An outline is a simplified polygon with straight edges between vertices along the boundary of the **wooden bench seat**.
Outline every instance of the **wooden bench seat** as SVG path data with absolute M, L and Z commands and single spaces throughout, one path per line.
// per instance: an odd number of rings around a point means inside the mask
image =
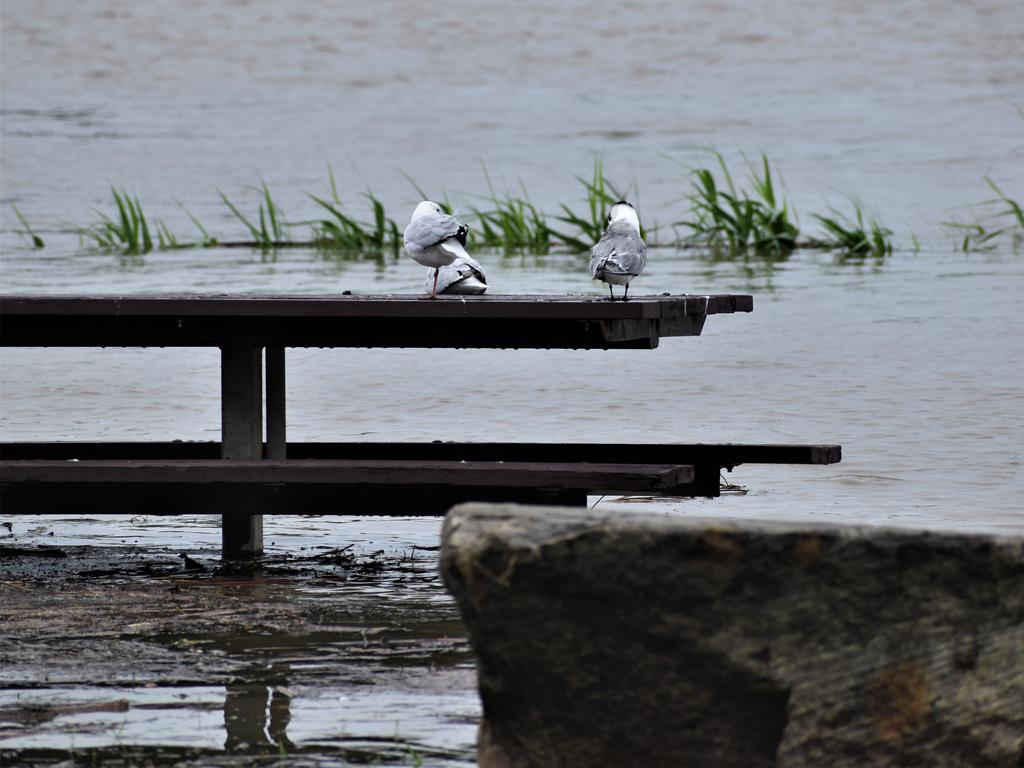
M 0 503 L 7 514 L 64 512 L 175 514 L 180 512 L 278 514 L 442 514 L 453 504 L 469 500 L 584 505 L 587 495 L 639 493 L 666 496 L 718 496 L 720 471 L 746 463 L 832 464 L 842 459 L 839 445 L 516 443 L 421 442 L 417 443 L 350 442 L 298 442 L 287 444 L 287 460 L 222 460 L 220 442 L 33 442 L 0 444 Z
M 419 460 L 290 459 L 286 460 L 158 459 L 4 459 L 0 461 L 0 505 L 6 514 L 348 514 L 405 515 L 442 514 L 458 502 L 483 499 L 537 503 L 585 504 L 587 495 L 634 493 L 692 495 L 694 474 L 693 466 L 673 464 Z

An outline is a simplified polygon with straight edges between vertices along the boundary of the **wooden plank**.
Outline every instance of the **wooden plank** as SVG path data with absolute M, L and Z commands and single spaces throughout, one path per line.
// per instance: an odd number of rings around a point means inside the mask
M 119 316 L 232 317 L 388 317 L 421 318 L 453 317 L 479 319 L 560 319 L 595 320 L 653 318 L 676 314 L 701 315 L 752 311 L 752 297 L 746 294 L 676 295 L 631 296 L 629 301 L 610 301 L 604 296 L 556 295 L 522 295 L 440 296 L 434 301 L 419 295 L 397 294 L 373 295 L 261 296 L 198 295 L 95 296 L 56 295 L 48 296 L 14 295 L 0 296 L 0 317 L 23 315 Z
M 0 346 L 61 347 L 204 347 L 243 344 L 272 347 L 367 348 L 620 349 L 653 349 L 662 335 L 697 335 L 701 323 L 662 322 L 656 319 L 626 321 L 616 320 L 591 321 L 561 318 L 550 319 L 382 318 L 371 320 L 348 317 L 227 317 L 203 316 L 188 318 L 133 316 L 112 317 L 25 315 L 0 318 Z
M 761 444 L 583 443 L 504 443 L 490 442 L 368 443 L 364 442 L 338 443 L 297 443 L 289 444 L 290 454 L 297 458 L 402 458 L 521 461 L 526 460 L 566 462 L 578 461 L 626 463 L 676 463 L 680 464 L 715 463 L 726 469 L 747 463 L 768 464 L 837 464 L 842 458 L 842 446 L 831 444 Z
M 262 351 L 259 347 L 236 346 L 222 348 L 221 363 L 221 409 L 222 459 L 257 459 L 262 457 L 263 441 L 263 426 Z
M 559 318 L 544 320 L 530 319 L 380 318 L 373 321 L 348 317 L 227 317 L 205 316 L 186 318 L 136 316 L 110 317 L 29 315 L 0 318 L 0 346 L 70 346 L 155 347 L 220 346 L 237 344 L 286 347 L 447 348 L 654 348 L 661 333 L 658 319 L 626 323 L 616 320 L 593 321 Z
M 655 348 L 663 336 L 700 335 L 707 314 L 752 310 L 752 299 L 748 295 L 639 297 L 628 302 L 612 302 L 596 297 L 562 296 L 486 296 L 478 297 L 446 297 L 433 302 L 414 296 L 266 297 L 0 297 L 0 346 L 219 346 L 241 344 L 276 347 L 610 348 Z
M 231 345 L 221 349 L 221 392 L 222 432 L 221 455 L 224 460 L 257 460 L 263 457 L 263 406 L 262 385 L 263 371 L 262 348 L 255 346 Z M 256 557 L 263 552 L 263 526 L 261 516 L 239 504 L 234 511 L 240 513 L 224 517 L 222 523 L 222 556 L 228 560 Z
M 389 443 L 381 442 L 290 442 L 287 449 L 289 457 L 299 459 L 388 459 L 510 461 L 530 460 L 564 462 L 578 461 L 616 463 L 715 463 L 725 468 L 747 463 L 770 464 L 833 464 L 842 460 L 841 446 L 830 444 L 667 444 L 438 442 Z M 194 459 L 215 458 L 220 455 L 219 442 L 37 442 L 0 443 L 0 459 Z
M 297 483 L 328 485 L 451 486 L 459 485 L 583 489 L 595 492 L 667 491 L 693 481 L 692 466 L 661 464 L 618 464 L 522 462 L 303 460 L 165 460 L 21 461 L 2 460 L 0 464 L 0 485 L 37 483 L 117 484 L 247 484 L 270 485 Z
M 314 461 L 233 461 L 212 459 L 201 461 L 0 461 L 0 502 L 6 514 L 221 514 L 226 524 L 257 514 L 441 515 L 457 503 L 468 501 L 505 501 L 533 504 L 585 505 L 587 494 L 640 492 L 679 495 L 708 495 L 690 467 L 669 465 L 570 464 L 477 462 Z
M 263 454 L 265 458 L 281 460 L 287 458 L 286 419 L 286 386 L 285 349 L 281 347 L 269 347 L 265 349 L 266 363 L 266 444 Z
M 132 484 L 118 483 L 25 483 L 0 486 L 0 502 L 7 515 L 61 514 L 120 515 L 170 515 L 189 514 L 216 515 L 229 519 L 256 511 L 263 515 L 443 516 L 454 505 L 469 501 L 481 501 L 586 506 L 587 490 L 497 486 L 425 486 L 355 485 L 300 483 L 289 484 L 163 483 Z M 678 495 L 692 495 L 690 486 L 682 486 Z

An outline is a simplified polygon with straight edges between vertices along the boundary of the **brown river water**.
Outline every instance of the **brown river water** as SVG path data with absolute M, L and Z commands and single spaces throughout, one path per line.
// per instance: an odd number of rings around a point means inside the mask
M 968 531 L 1024 532 L 1024 472 L 1024 254 L 1005 236 L 991 252 L 963 254 L 940 221 L 986 216 L 987 174 L 1013 198 L 1024 199 L 1024 8 L 1015 2 L 711 2 L 356 4 L 6 1 L 0 9 L 1 288 L 4 293 L 415 293 L 425 272 L 408 258 L 346 259 L 311 251 L 187 250 L 124 258 L 91 249 L 74 231 L 110 209 L 109 185 L 130 189 L 181 238 L 193 236 L 179 200 L 222 240 L 245 235 L 216 192 L 256 210 L 255 183 L 264 178 L 292 222 L 311 218 L 332 166 L 342 195 L 363 216 L 368 185 L 402 225 L 419 198 L 402 173 L 466 211 L 487 191 L 483 165 L 499 189 L 525 187 L 542 210 L 581 205 L 577 174 L 588 174 L 595 157 L 636 197 L 644 223 L 667 226 L 685 213 L 686 165 L 708 162 L 702 147 L 715 146 L 735 165 L 764 152 L 781 172 L 804 229 L 852 193 L 895 232 L 895 253 L 882 261 L 844 262 L 821 251 L 799 251 L 786 260 L 721 258 L 701 251 L 654 248 L 634 292 L 752 292 L 753 314 L 710 317 L 702 337 L 666 340 L 654 351 L 288 350 L 291 440 L 457 440 L 841 443 L 844 461 L 832 467 L 739 467 L 727 478 L 747 490 L 711 501 L 593 502 L 674 515 L 749 517 Z M 268 562 L 255 576 L 216 571 L 216 519 L 147 517 L 0 519 L 0 764 L 339 765 L 468 765 L 479 715 L 472 664 L 456 611 L 435 576 L 439 518 L 268 518 Z M 219 378 L 216 350 L 0 350 L 0 440 L 217 439 Z M 479 253 L 494 293 L 597 293 L 582 256 Z M 47 241 L 38 252 L 19 234 L 12 201 Z M 61 550 L 64 558 L 15 553 L 42 545 Z M 182 550 L 208 570 L 184 573 Z

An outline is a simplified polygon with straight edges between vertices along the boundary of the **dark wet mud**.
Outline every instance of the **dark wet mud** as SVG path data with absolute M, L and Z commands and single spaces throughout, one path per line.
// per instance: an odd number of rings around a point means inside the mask
M 0 765 L 464 765 L 471 764 L 478 710 L 472 657 L 455 609 L 437 582 L 437 550 L 412 546 L 402 551 L 374 550 L 361 545 L 316 547 L 269 556 L 256 565 L 225 567 L 214 551 L 172 552 L 149 548 L 88 546 L 0 546 Z

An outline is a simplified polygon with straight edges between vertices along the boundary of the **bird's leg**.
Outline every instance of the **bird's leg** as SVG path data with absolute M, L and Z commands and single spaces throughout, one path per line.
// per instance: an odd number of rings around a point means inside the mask
M 436 291 L 439 274 L 439 268 L 435 268 L 435 273 L 434 277 L 433 288 L 431 296 L 432 299 L 436 298 Z
M 608 287 L 609 289 L 610 301 L 615 301 L 612 289 L 612 286 L 609 282 Z
M 625 285 L 624 293 L 622 301 L 628 301 L 628 289 L 629 285 L 628 281 Z

